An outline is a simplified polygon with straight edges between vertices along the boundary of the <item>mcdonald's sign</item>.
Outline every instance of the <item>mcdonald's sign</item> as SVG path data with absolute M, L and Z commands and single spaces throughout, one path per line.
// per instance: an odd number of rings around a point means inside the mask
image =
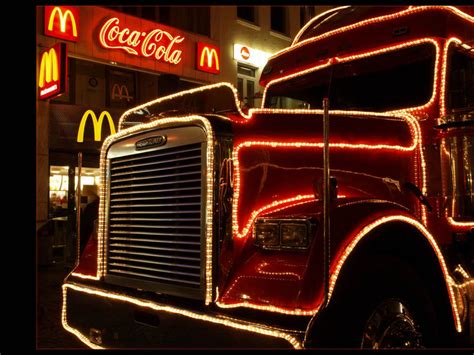
M 207 44 L 201 42 L 197 42 L 197 56 L 196 54 L 197 61 L 197 69 L 202 71 L 211 73 L 216 74 L 220 74 L 220 51 L 218 46 Z
M 102 131 L 103 121 L 106 116 L 109 126 L 110 134 L 116 134 L 115 127 L 112 117 L 108 111 L 102 111 L 100 114 L 98 120 L 94 111 L 89 109 L 90 110 L 85 111 L 81 119 L 77 135 L 77 142 L 80 143 L 84 142 L 84 132 L 89 116 L 92 120 L 94 132 L 94 141 L 101 141 L 102 135 Z
M 111 96 L 112 100 L 119 100 L 126 99 L 127 101 L 128 102 L 134 98 L 129 94 L 129 92 L 127 86 L 122 84 L 122 85 L 115 83 L 112 87 L 112 91 Z
M 40 60 L 38 76 L 39 99 L 45 99 L 60 95 L 66 91 L 67 69 L 67 47 L 65 43 L 57 43 L 55 46 L 48 48 L 40 53 Z
M 44 33 L 45 35 L 70 41 L 77 42 L 78 38 L 79 12 L 76 7 L 64 6 L 45 6 L 44 11 Z

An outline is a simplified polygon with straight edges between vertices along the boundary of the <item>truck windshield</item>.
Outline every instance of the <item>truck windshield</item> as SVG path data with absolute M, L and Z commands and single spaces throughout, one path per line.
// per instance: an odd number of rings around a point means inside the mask
M 264 107 L 269 108 L 302 109 L 321 109 L 323 97 L 329 97 L 331 109 L 375 111 L 384 111 L 419 106 L 428 102 L 433 94 L 434 69 L 436 52 L 434 46 L 429 43 L 418 45 L 373 56 L 335 65 L 268 86 Z

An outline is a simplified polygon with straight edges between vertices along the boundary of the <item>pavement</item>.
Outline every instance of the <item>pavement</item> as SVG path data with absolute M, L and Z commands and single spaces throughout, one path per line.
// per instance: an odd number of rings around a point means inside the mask
M 48 265 L 37 266 L 37 300 L 36 345 L 37 350 L 56 349 L 90 349 L 75 336 L 64 329 L 61 322 L 62 294 L 62 282 L 70 271 L 65 267 L 64 262 L 59 262 Z

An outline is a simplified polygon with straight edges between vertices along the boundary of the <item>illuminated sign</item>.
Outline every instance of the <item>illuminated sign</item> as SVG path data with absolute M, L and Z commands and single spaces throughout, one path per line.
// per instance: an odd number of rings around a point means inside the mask
M 150 31 L 132 30 L 126 27 L 121 27 L 120 21 L 117 17 L 113 17 L 104 22 L 99 31 L 99 40 L 103 48 L 115 50 L 122 50 L 132 55 L 145 57 L 146 58 L 151 58 L 171 64 L 177 64 L 181 62 L 182 58 L 182 50 L 177 49 L 177 45 L 184 41 L 185 37 L 179 35 L 173 36 L 168 32 L 158 28 Z
M 40 61 L 38 77 L 39 99 L 45 99 L 60 95 L 66 91 L 67 67 L 67 47 L 65 43 L 57 43 L 57 44 L 41 52 L 39 57 Z
M 211 73 L 216 74 L 220 74 L 220 51 L 218 46 L 207 44 L 198 41 L 197 46 L 197 53 L 196 57 L 197 63 L 197 69 L 202 71 Z
M 239 44 L 234 44 L 234 59 L 240 62 L 247 63 L 257 67 L 263 67 L 266 63 L 271 54 Z
M 44 13 L 44 35 L 71 41 L 77 42 L 78 38 L 79 14 L 77 8 L 65 6 L 45 6 Z
M 87 110 L 82 116 L 78 131 L 77 138 L 77 143 L 82 143 L 84 140 L 84 132 L 87 121 L 90 116 L 93 122 L 94 134 L 94 141 L 101 141 L 101 134 L 103 123 L 104 117 L 107 117 L 108 122 L 111 134 L 115 134 L 115 126 L 112 118 L 109 112 L 105 111 L 101 111 L 98 120 L 95 113 L 91 110 Z
M 129 95 L 129 93 L 128 88 L 124 85 L 114 84 L 112 88 L 112 91 L 111 96 L 113 100 L 118 100 L 125 99 L 128 101 L 132 100 L 134 98 L 133 97 Z

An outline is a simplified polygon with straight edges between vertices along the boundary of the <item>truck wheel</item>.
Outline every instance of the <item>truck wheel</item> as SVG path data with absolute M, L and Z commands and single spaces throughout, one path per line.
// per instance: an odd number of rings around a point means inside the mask
M 394 348 L 398 349 L 405 348 L 423 348 L 423 337 L 419 330 L 420 328 L 412 314 L 405 305 L 403 301 L 398 299 L 387 299 L 377 306 L 367 321 L 362 337 L 361 348 L 384 349 Z
M 319 348 L 406 348 L 437 347 L 443 344 L 445 335 L 439 328 L 439 324 L 443 322 L 437 315 L 436 308 L 429 293 L 425 282 L 418 274 L 415 269 L 405 262 L 389 255 L 374 257 L 366 257 L 357 261 L 349 262 L 343 268 L 327 308 L 321 311 L 308 331 L 306 347 Z

